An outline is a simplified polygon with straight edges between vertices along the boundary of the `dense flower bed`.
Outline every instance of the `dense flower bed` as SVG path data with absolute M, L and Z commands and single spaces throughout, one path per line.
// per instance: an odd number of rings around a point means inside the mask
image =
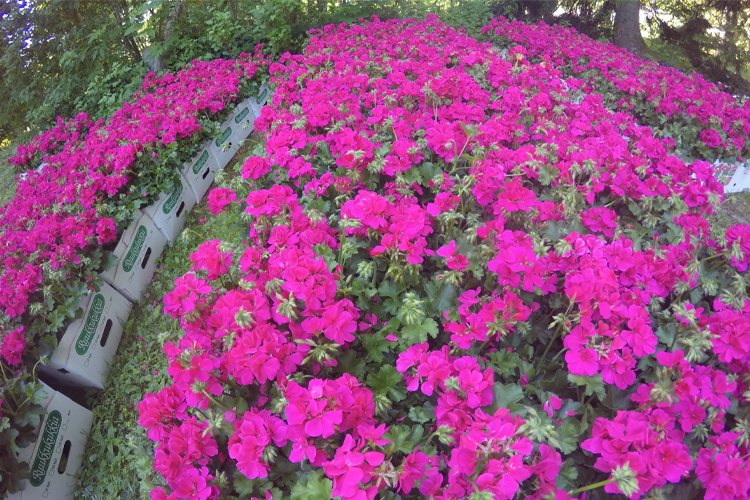
M 91 280 L 102 265 L 102 256 L 97 247 L 113 241 L 131 219 L 134 210 L 154 200 L 162 190 L 169 192 L 177 176 L 177 169 L 218 126 L 216 114 L 241 93 L 240 85 L 255 75 L 256 64 L 248 59 L 233 61 L 198 62 L 174 75 L 155 78 L 150 74 L 132 103 L 127 103 L 107 122 L 91 123 L 82 115 L 47 132 L 22 149 L 13 160 L 17 166 L 35 167 L 41 153 L 45 166 L 40 172 L 31 172 L 19 183 L 15 199 L 0 210 L 0 250 L 4 267 L 0 280 L 0 307 L 6 317 L 0 325 L 4 332 L 24 325 L 28 337 L 56 331 L 65 320 L 67 308 L 73 313 L 81 291 L 77 284 Z
M 622 492 L 634 499 L 657 488 L 662 493 L 695 488 L 707 498 L 746 498 L 748 491 L 747 362 L 750 349 L 746 272 L 750 257 L 750 227 L 738 226 L 714 235 L 706 218 L 723 198 L 707 162 L 688 164 L 669 154 L 670 141 L 658 139 L 626 113 L 609 113 L 596 93 L 573 105 L 557 70 L 547 64 L 530 64 L 516 48 L 507 62 L 497 52 L 429 18 L 426 22 L 378 21 L 316 32 L 303 56 L 288 56 L 270 68 L 277 91 L 254 126 L 266 135 L 265 149 L 246 161 L 241 179 L 211 193 L 211 211 L 231 210 L 250 227 L 246 246 L 236 249 L 218 240 L 206 241 L 191 258 L 193 268 L 164 299 L 165 313 L 181 320 L 185 336 L 164 348 L 173 384 L 139 403 L 140 421 L 157 444 L 154 466 L 166 483 L 152 492 L 153 499 L 215 499 L 221 494 L 296 499 L 457 498 L 566 498 Z
M 586 92 L 596 92 L 602 95 L 610 108 L 626 110 L 636 116 L 641 122 L 658 130 L 665 137 L 672 138 L 680 155 L 688 159 L 723 160 L 732 164 L 738 157 L 747 159 L 750 148 L 750 101 L 743 106 L 718 86 L 708 82 L 699 74 L 686 75 L 673 68 L 661 66 L 656 61 L 646 61 L 610 43 L 600 43 L 578 33 L 572 28 L 540 24 L 528 25 L 519 21 L 509 21 L 501 17 L 482 29 L 494 40 L 509 47 L 519 44 L 523 47 L 522 53 L 532 61 L 546 60 L 574 80 L 568 82 Z
M 694 474 L 706 486 L 706 497 L 747 495 L 745 404 L 748 308 L 745 279 L 748 228 L 739 226 L 712 236 L 706 220 L 721 191 L 704 162 L 688 166 L 668 155 L 669 142 L 656 140 L 627 114 L 609 114 L 596 96 L 572 105 L 557 70 L 528 63 L 516 49 L 507 64 L 489 49 L 432 21 L 423 24 L 373 23 L 365 28 L 330 30 L 301 57 L 288 58 L 272 68 L 279 86 L 275 104 L 257 124 L 267 134 L 266 154 L 251 158 L 242 169 L 252 184 L 214 190 L 208 200 L 213 211 L 245 209 L 239 217 L 252 224 L 247 248 L 235 249 L 211 240 L 194 255 L 195 271 L 178 280 L 164 311 L 181 318 L 187 332 L 178 345 L 165 348 L 176 384 L 141 404 L 142 421 L 159 445 L 155 463 L 177 498 L 214 498 L 220 489 L 304 498 L 371 498 L 381 489 L 446 498 L 555 494 L 560 499 L 598 485 L 634 496 Z M 47 215 L 83 211 L 112 183 L 131 191 L 93 211 L 116 227 L 141 202 L 141 192 L 168 185 L 171 168 L 190 156 L 191 140 L 181 144 L 168 131 L 198 124 L 182 115 L 164 135 L 142 132 L 143 123 L 168 124 L 165 105 L 158 121 L 137 107 L 122 125 L 131 134 L 141 133 L 138 143 L 107 142 L 116 132 L 77 118 L 36 141 L 17 161 L 29 166 L 45 153 L 52 166 L 29 178 L 46 204 L 26 231 L 51 223 Z M 93 278 L 95 252 L 82 256 L 68 241 L 67 253 L 51 252 L 52 263 L 29 256 L 44 271 L 82 264 Z M 19 365 L 27 333 L 20 327 L 5 332 L 2 355 L 9 364 Z M 45 300 L 77 273 L 57 271 L 44 287 Z M 50 316 L 24 310 L 30 319 L 55 331 Z M 155 100 L 168 96 L 169 78 L 153 83 Z M 26 401 L 19 399 L 3 408 L 9 420 Z M 126 178 L 129 170 L 138 170 L 148 180 Z M 72 222 L 62 236 L 76 235 Z M 20 313 L 8 325 L 22 324 Z
M 20 177 L 15 198 L 0 209 L 0 336 L 0 369 L 3 373 L 0 446 L 0 495 L 17 490 L 22 468 L 16 460 L 17 446 L 28 446 L 42 411 L 38 404 L 41 388 L 34 376 L 35 365 L 57 346 L 58 337 L 79 312 L 78 303 L 101 281 L 97 274 L 110 263 L 105 251 L 132 219 L 134 210 L 155 200 L 162 191 L 171 191 L 183 162 L 191 159 L 204 141 L 215 133 L 237 99 L 248 97 L 258 86 L 255 70 L 268 62 L 258 53 L 254 60 L 247 54 L 237 60 L 196 61 L 181 71 L 158 78 L 150 74 L 137 94 L 107 121 L 91 122 L 84 113 L 69 121 L 59 120 L 58 125 L 20 148 L 13 162 L 17 168 L 42 168 Z

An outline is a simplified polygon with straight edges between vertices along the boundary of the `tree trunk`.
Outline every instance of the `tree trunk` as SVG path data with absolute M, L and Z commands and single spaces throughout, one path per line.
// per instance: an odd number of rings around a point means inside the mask
M 177 21 L 180 16 L 184 11 L 185 7 L 181 0 L 175 4 L 171 7 L 166 19 L 163 40 L 165 40 L 169 38 L 173 32 L 174 25 Z
M 325 13 L 327 10 L 327 0 L 317 0 L 318 13 Z
M 142 60 L 142 56 L 138 47 L 135 41 L 132 37 L 128 35 L 123 38 L 123 44 L 126 48 L 133 56 L 136 63 L 140 63 Z M 116 4 L 112 4 L 112 11 L 117 22 L 119 26 L 123 27 L 124 19 L 127 15 L 122 13 L 118 8 Z
M 621 47 L 637 55 L 643 55 L 647 48 L 642 36 L 640 28 L 640 9 L 641 5 L 640 0 L 616 0 L 616 14 L 614 22 L 614 44 Z
M 234 22 L 237 22 L 237 14 L 236 7 L 233 1 L 234 0 L 227 0 L 227 1 L 229 5 L 231 14 L 232 14 L 232 18 Z

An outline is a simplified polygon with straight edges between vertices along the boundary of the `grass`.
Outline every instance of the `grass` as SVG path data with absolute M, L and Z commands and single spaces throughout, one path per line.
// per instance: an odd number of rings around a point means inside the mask
M 83 405 L 93 408 L 94 422 L 78 477 L 76 498 L 84 500 L 107 500 L 115 498 L 122 500 L 150 499 L 149 491 L 154 487 L 164 485 L 160 475 L 153 470 L 153 445 L 139 424 L 136 406 L 146 393 L 155 393 L 171 382 L 162 348 L 169 341 L 177 342 L 181 333 L 179 322 L 163 314 L 163 296 L 173 289 L 175 279 L 188 272 L 192 264 L 188 258 L 202 242 L 216 239 L 239 246 L 244 236 L 231 221 L 226 213 L 215 216 L 209 213 L 206 196 L 193 210 L 179 239 L 172 248 L 167 247 L 157 262 L 157 270 L 141 301 L 134 306 L 127 324 L 104 390 L 87 389 L 83 395 Z M 234 161 L 223 172 L 228 181 L 232 176 Z
M 718 217 L 727 219 L 728 225 L 743 224 L 750 225 L 750 191 L 743 191 L 745 192 L 727 194 L 724 202 L 720 205 Z

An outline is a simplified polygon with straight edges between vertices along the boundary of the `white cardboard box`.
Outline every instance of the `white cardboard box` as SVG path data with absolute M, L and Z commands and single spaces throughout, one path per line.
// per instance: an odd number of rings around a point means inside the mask
M 216 160 L 219 169 L 223 169 L 230 161 L 234 156 L 238 148 L 239 139 L 236 134 L 236 126 L 232 120 L 233 114 L 221 125 L 219 134 L 210 144 L 210 150 Z
M 40 368 L 44 373 L 64 383 L 103 389 L 108 375 L 110 365 L 116 353 L 126 323 L 133 305 L 112 287 L 104 282 L 99 292 L 95 292 L 82 299 L 80 306 L 84 311 L 83 316 L 75 321 L 68 327 L 48 365 Z
M 254 98 L 250 97 L 253 108 L 256 117 L 260 117 L 262 107 L 265 106 L 269 99 L 271 94 L 271 89 L 265 84 L 259 88 L 259 92 L 258 96 Z
M 150 217 L 153 222 L 161 231 L 165 235 L 171 247 L 174 244 L 187 220 L 187 216 L 196 204 L 197 200 L 195 195 L 182 175 L 179 175 L 179 183 L 177 183 L 171 193 L 162 192 L 156 202 L 149 206 L 142 209 L 143 213 Z
M 19 459 L 28 463 L 30 470 L 30 479 L 26 481 L 25 490 L 9 496 L 9 500 L 73 500 L 77 482 L 75 474 L 81 465 L 87 438 L 92 426 L 93 420 L 92 412 L 82 407 L 65 396 L 45 386 L 48 397 L 40 403 L 48 410 L 37 430 L 38 437 L 35 443 L 20 450 Z M 63 460 L 66 455 L 67 461 Z
M 183 175 L 191 189 L 197 201 L 201 200 L 214 180 L 216 173 L 219 169 L 218 163 L 210 149 L 210 141 L 206 141 L 202 150 L 191 162 L 184 163 L 180 173 Z
M 149 217 L 136 209 L 137 219 L 132 222 L 119 241 L 114 253 L 119 260 L 116 266 L 100 274 L 103 279 L 114 287 L 131 302 L 140 301 L 141 295 L 153 276 L 157 260 L 167 243 L 166 238 Z
M 232 116 L 231 122 L 236 129 L 235 134 L 238 140 L 243 140 L 249 136 L 253 129 L 253 125 L 256 118 L 257 117 L 253 108 L 254 102 L 254 98 L 251 97 L 239 103 Z
M 735 193 L 744 191 L 750 189 L 750 168 L 744 163 L 735 163 L 736 170 L 729 180 L 724 185 L 724 193 Z M 718 161 L 714 163 L 714 168 L 725 168 L 728 166 Z M 721 175 L 718 180 L 722 183 Z

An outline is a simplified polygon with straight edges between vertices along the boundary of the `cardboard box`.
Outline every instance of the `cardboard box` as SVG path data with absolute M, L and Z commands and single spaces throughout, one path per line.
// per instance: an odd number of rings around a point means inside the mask
M 179 175 L 179 183 L 177 183 L 171 193 L 166 193 L 162 192 L 155 203 L 143 209 L 143 213 L 150 217 L 156 226 L 165 235 L 171 247 L 173 246 L 187 220 L 187 216 L 196 204 L 197 200 L 195 195 L 182 175 Z
M 223 169 L 227 165 L 237 152 L 239 140 L 236 134 L 236 126 L 232 120 L 233 115 L 230 115 L 229 119 L 221 125 L 219 134 L 210 144 L 210 150 L 216 160 L 219 169 Z
M 252 131 L 254 122 L 257 117 L 253 109 L 254 102 L 254 98 L 249 98 L 239 103 L 232 116 L 231 122 L 235 128 L 235 136 L 241 141 L 248 137 Z
M 36 169 L 32 169 L 27 171 L 20 174 L 19 175 L 19 180 L 22 181 L 26 180 L 30 172 L 34 172 L 41 173 L 47 164 L 43 162 Z
M 180 172 L 186 180 L 198 202 L 202 199 L 205 194 L 214 180 L 216 173 L 219 169 L 218 163 L 210 149 L 210 141 L 206 141 L 202 150 L 191 162 L 184 163 Z
M 139 301 L 144 290 L 151 280 L 155 270 L 157 260 L 167 243 L 167 239 L 150 218 L 139 210 L 136 210 L 137 219 L 132 222 L 119 241 L 114 253 L 118 260 L 117 265 L 99 275 L 133 303 Z
M 260 117 L 262 107 L 266 105 L 269 100 L 271 96 L 271 89 L 265 84 L 259 88 L 258 96 L 254 98 L 250 98 L 254 113 L 256 117 Z
M 93 413 L 82 407 L 63 395 L 45 386 L 48 397 L 40 402 L 47 411 L 37 430 L 38 439 L 34 444 L 22 449 L 18 458 L 28 463 L 30 470 L 30 477 L 24 490 L 9 496 L 9 500 L 73 500 L 77 484 L 75 474 L 81 466 L 86 442 L 93 423 Z
M 720 182 L 724 185 L 724 193 L 738 193 L 750 189 L 750 170 L 747 165 L 743 163 L 727 164 L 718 161 L 714 163 L 715 174 Z
M 104 282 L 99 292 L 92 293 L 82 300 L 80 306 L 84 311 L 84 315 L 69 326 L 62 338 L 48 365 L 41 367 L 41 371 L 63 383 L 103 389 L 108 375 L 110 365 L 116 353 L 126 323 L 133 305 L 112 287 Z

